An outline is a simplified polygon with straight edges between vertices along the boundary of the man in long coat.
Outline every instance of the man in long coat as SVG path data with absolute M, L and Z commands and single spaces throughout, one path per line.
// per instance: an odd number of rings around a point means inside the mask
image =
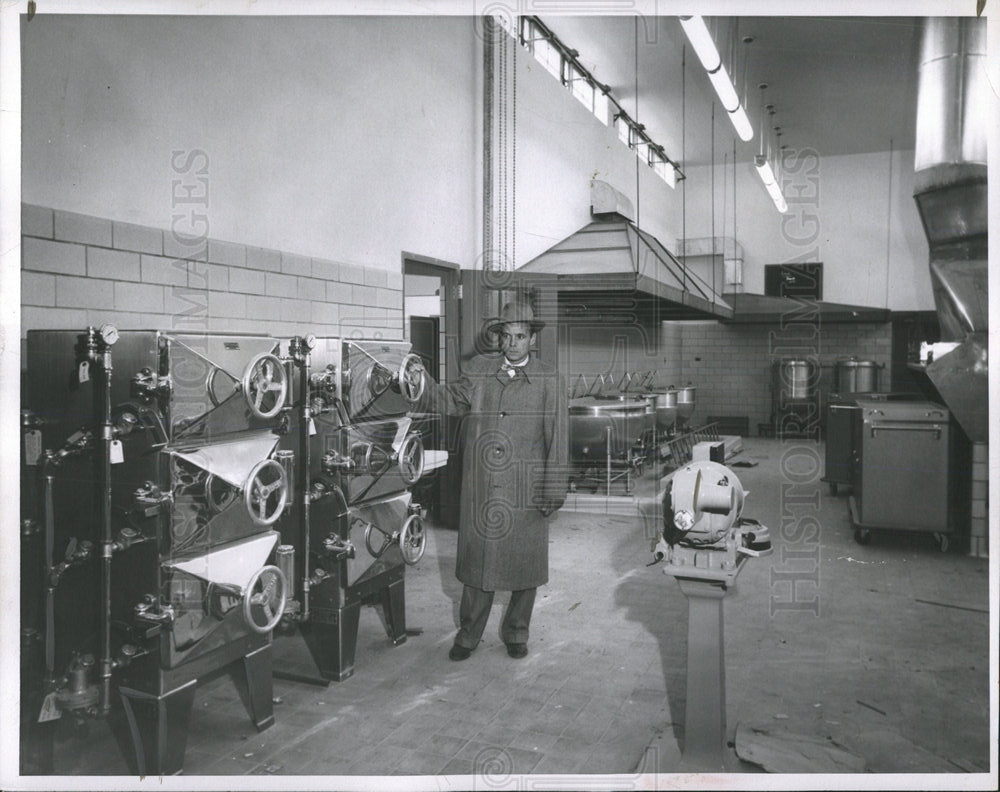
M 514 301 L 504 306 L 500 316 L 486 328 L 499 336 L 501 355 L 475 357 L 464 365 L 461 378 L 447 386 L 429 382 L 425 390 L 432 409 L 461 417 L 459 435 L 463 458 L 456 576 L 464 585 L 460 609 L 460 628 L 448 657 L 464 661 L 478 644 L 486 626 L 495 590 L 512 591 L 510 603 L 500 628 L 509 656 L 519 659 L 527 654 L 529 625 L 537 587 L 548 582 L 549 516 L 564 503 L 567 489 L 567 393 L 555 369 L 531 356 L 529 350 L 544 323 L 536 320 L 527 301 Z

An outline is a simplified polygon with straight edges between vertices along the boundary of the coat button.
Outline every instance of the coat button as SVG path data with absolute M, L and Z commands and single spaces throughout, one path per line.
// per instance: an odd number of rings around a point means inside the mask
M 502 411 L 500 412 L 499 413 L 499 417 L 502 418 L 506 417 L 507 413 L 503 411 Z

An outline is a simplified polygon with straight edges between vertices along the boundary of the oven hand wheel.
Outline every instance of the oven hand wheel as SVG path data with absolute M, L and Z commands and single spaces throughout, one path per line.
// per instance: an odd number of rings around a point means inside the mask
M 421 477 L 424 471 L 424 451 L 421 436 L 416 433 L 410 433 L 404 440 L 396 456 L 402 481 L 408 486 L 415 484 Z
M 222 479 L 210 473 L 206 478 L 204 484 L 204 498 L 211 514 L 217 514 L 224 510 L 233 501 L 235 493 L 233 489 Z
M 410 565 L 415 565 L 423 556 L 426 544 L 426 538 L 421 517 L 417 514 L 412 514 L 405 521 L 399 533 L 399 542 L 404 562 Z
M 287 581 L 284 574 L 278 566 L 266 565 L 257 571 L 251 578 L 247 586 L 242 605 L 244 618 L 248 627 L 256 633 L 263 634 L 270 632 L 278 623 L 283 615 L 287 598 Z M 258 620 L 263 615 L 263 621 Z
M 268 419 L 277 415 L 283 407 L 286 399 L 288 383 L 284 367 L 279 359 L 275 355 L 268 353 L 261 353 L 251 360 L 245 371 L 242 381 L 242 388 L 245 400 L 253 415 L 259 418 Z
M 353 472 L 358 475 L 369 475 L 375 477 L 381 477 L 389 468 L 392 461 L 386 451 L 371 443 L 356 443 L 351 450 L 351 458 L 354 463 Z
M 283 467 L 276 460 L 266 459 L 258 463 L 251 471 L 244 486 L 244 504 L 252 521 L 259 525 L 265 526 L 270 525 L 277 521 L 283 513 L 288 497 L 287 478 Z
M 394 376 L 389 369 L 376 360 L 368 370 L 366 381 L 368 389 L 373 398 L 377 398 L 387 391 L 394 380 Z
M 240 383 L 234 381 L 232 384 L 232 389 L 231 393 L 221 398 L 216 391 L 216 378 L 221 371 L 228 377 L 230 376 L 217 367 L 213 367 L 207 376 L 205 384 L 206 390 L 213 407 L 217 407 L 226 400 L 241 387 Z
M 420 356 L 414 353 L 409 353 L 404 357 L 396 374 L 395 383 L 406 401 L 412 404 L 418 402 L 423 394 L 424 386 L 423 369 Z
M 399 531 L 389 534 L 372 523 L 368 523 L 365 530 L 365 538 L 366 548 L 373 557 L 378 558 L 395 542 L 399 544 L 404 562 L 409 565 L 414 565 L 419 562 L 424 552 L 426 544 L 426 539 L 421 518 L 418 514 L 413 514 L 408 517 Z M 383 536 L 381 546 L 377 549 L 372 545 L 373 530 L 378 532 Z
M 368 551 L 374 558 L 379 558 L 398 537 L 394 534 L 389 534 L 383 531 L 374 524 L 369 522 L 365 528 L 365 544 Z M 373 535 L 373 531 L 378 531 L 382 538 L 382 542 L 380 547 L 376 549 L 372 543 Z

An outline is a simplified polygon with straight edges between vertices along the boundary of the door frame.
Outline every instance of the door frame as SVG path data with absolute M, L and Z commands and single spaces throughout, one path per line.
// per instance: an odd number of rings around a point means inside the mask
M 444 381 L 458 373 L 459 356 L 460 294 L 460 266 L 456 263 L 405 251 L 401 251 L 401 270 L 403 278 L 402 303 L 403 309 L 403 328 L 404 338 L 408 338 L 409 333 L 408 318 L 406 314 L 406 274 L 440 277 L 443 300 L 441 324 L 444 335 L 444 348 L 441 360 L 443 371 L 434 373 L 436 379 Z

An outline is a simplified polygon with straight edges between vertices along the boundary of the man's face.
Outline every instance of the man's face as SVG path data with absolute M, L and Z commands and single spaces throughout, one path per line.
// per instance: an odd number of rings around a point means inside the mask
M 528 357 L 530 346 L 534 343 L 535 334 L 531 333 L 529 323 L 523 322 L 512 322 L 503 325 L 499 333 L 500 347 L 509 362 L 513 364 L 519 364 Z

